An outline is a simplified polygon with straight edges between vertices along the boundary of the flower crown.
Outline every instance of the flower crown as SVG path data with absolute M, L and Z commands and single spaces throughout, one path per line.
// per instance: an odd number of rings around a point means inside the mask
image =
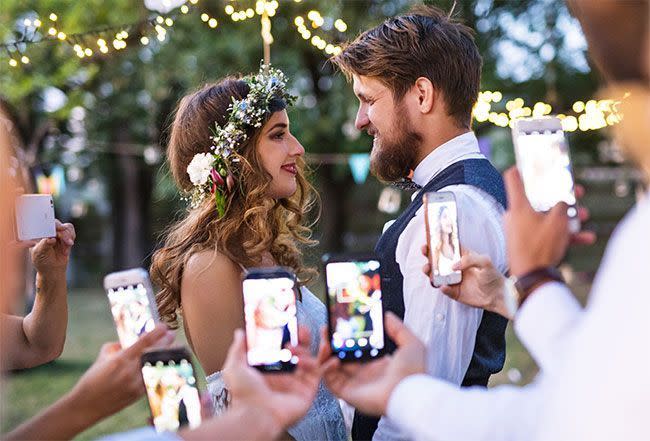
M 216 122 L 210 138 L 212 142 L 209 152 L 196 154 L 186 169 L 194 188 L 189 193 L 188 198 L 191 208 L 196 208 L 209 193 L 214 199 L 217 211 L 220 218 L 225 214 L 226 206 L 226 195 L 234 189 L 238 170 L 235 164 L 239 162 L 241 158 L 237 151 L 240 146 L 248 139 L 247 129 L 261 127 L 272 111 L 271 107 L 273 101 L 282 100 L 288 108 L 297 98 L 286 91 L 286 78 L 283 72 L 268 65 L 261 63 L 259 72 L 255 75 L 251 75 L 243 78 L 250 90 L 246 97 L 240 100 L 233 99 L 228 109 L 228 118 L 226 124 L 221 128 Z

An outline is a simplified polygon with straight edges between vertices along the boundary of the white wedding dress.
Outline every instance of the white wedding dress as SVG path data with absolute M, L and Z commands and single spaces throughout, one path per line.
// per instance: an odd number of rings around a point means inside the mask
M 347 439 L 346 430 L 342 413 L 338 400 L 324 386 L 321 382 L 314 402 L 305 417 L 292 427 L 288 429 L 288 433 L 297 441 L 311 441 L 316 440 L 343 441 Z M 311 349 L 313 354 L 317 353 L 320 337 L 320 328 L 326 324 L 327 317 L 325 305 L 312 293 L 307 288 L 301 287 L 302 301 L 297 301 L 297 316 L 299 324 L 308 327 L 312 336 Z M 208 391 L 213 399 L 215 414 L 221 414 L 225 409 L 229 400 L 226 387 L 220 371 L 206 377 Z

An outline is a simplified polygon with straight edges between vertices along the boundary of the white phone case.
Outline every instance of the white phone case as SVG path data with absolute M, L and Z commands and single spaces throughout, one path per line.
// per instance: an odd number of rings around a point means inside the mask
M 48 194 L 26 194 L 17 196 L 15 206 L 16 230 L 16 236 L 19 241 L 24 241 L 45 238 L 56 237 L 55 215 L 52 196 Z

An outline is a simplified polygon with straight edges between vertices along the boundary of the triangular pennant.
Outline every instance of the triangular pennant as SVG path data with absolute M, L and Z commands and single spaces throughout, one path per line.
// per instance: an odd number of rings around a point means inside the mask
M 356 184 L 362 184 L 365 182 L 369 172 L 370 166 L 370 155 L 367 153 L 360 153 L 356 154 L 350 154 L 348 161 L 351 171 L 354 180 Z

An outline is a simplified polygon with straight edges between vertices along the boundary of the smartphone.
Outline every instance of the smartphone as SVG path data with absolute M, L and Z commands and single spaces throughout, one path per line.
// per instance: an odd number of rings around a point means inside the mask
M 427 245 L 429 250 L 428 258 L 431 269 L 431 283 L 436 287 L 458 284 L 463 280 L 461 271 L 453 270 L 452 266 L 461 259 L 460 250 L 456 200 L 452 192 L 430 192 L 423 195 L 423 202 Z
M 243 294 L 248 364 L 264 372 L 285 372 L 294 370 L 298 362 L 298 357 L 292 354 L 288 346 L 294 346 L 298 344 L 298 330 L 296 296 L 296 277 L 290 269 L 282 267 L 250 268 L 243 281 Z
M 561 126 L 561 119 L 554 117 L 541 118 L 523 119 L 515 120 L 512 130 L 513 142 L 517 165 L 523 180 L 526 194 L 531 204 L 536 211 L 548 211 L 559 202 L 564 202 L 568 204 L 569 227 L 571 232 L 579 232 L 580 224 L 574 190 L 574 182 L 568 144 Z
M 107 274 L 104 279 L 104 287 L 107 293 L 111 310 L 115 323 L 120 343 L 123 348 L 127 348 L 137 341 L 140 335 L 153 329 L 159 320 L 153 289 L 147 272 L 143 267 Z
M 351 255 L 324 256 L 329 337 L 332 353 L 343 361 L 361 361 L 374 359 L 383 355 L 386 341 L 384 330 L 381 277 L 380 272 L 381 264 L 379 258 L 371 254 L 363 255 Z
M 174 432 L 186 426 L 190 428 L 198 427 L 201 423 L 201 402 L 194 368 L 188 351 L 184 348 L 173 348 L 175 349 L 157 350 L 144 353 L 141 358 L 141 369 L 154 426 L 157 432 L 169 431 Z
M 16 236 L 19 241 L 24 241 L 45 238 L 56 237 L 56 232 L 54 208 L 53 200 L 51 194 L 23 194 L 16 198 L 15 206 Z

